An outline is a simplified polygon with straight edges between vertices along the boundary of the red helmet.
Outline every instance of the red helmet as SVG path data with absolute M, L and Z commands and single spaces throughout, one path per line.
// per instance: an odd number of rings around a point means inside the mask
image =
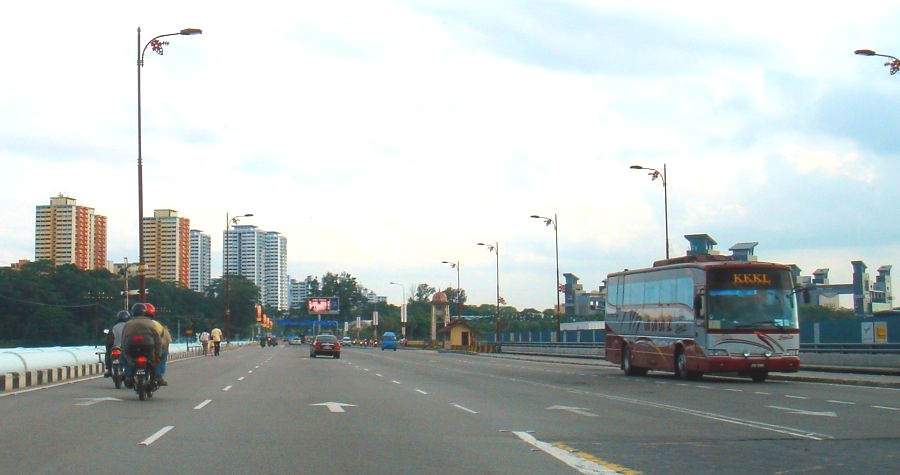
M 154 305 L 150 303 L 145 303 L 146 311 L 146 316 L 151 318 L 155 318 L 156 310 Z

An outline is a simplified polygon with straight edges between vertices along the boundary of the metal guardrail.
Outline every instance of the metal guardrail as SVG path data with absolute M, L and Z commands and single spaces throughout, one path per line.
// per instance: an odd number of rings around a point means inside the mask
M 855 354 L 900 354 L 900 343 L 872 344 L 850 343 L 801 343 L 801 353 L 832 353 Z

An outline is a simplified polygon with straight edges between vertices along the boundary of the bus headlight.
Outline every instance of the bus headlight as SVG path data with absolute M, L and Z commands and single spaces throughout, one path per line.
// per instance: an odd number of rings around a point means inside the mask
M 708 355 L 711 356 L 728 356 L 728 354 L 727 350 L 723 349 L 709 349 L 708 351 Z

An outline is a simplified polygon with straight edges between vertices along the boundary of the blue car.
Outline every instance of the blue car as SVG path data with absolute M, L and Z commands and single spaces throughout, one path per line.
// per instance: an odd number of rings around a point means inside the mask
M 381 348 L 383 352 L 386 349 L 391 349 L 395 351 L 397 350 L 397 338 L 395 333 L 391 332 L 385 332 L 382 336 Z

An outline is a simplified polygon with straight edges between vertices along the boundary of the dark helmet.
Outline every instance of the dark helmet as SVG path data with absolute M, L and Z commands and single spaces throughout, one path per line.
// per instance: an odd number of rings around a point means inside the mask
M 118 322 L 124 322 L 130 319 L 131 315 L 130 314 L 127 310 L 122 310 L 117 313 L 116 317 Z
M 156 310 L 154 305 L 150 303 L 145 303 L 146 313 L 147 317 L 154 318 L 156 313 Z
M 147 308 L 144 303 L 138 302 L 133 305 L 131 311 L 131 315 L 135 317 L 147 316 Z

